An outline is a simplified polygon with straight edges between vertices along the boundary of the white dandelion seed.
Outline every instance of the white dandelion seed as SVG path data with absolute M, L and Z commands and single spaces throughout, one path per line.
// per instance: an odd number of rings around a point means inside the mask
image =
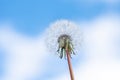
M 81 34 L 80 27 L 71 21 L 65 20 L 59 20 L 55 22 L 50 25 L 50 26 L 46 31 L 46 37 L 45 41 L 50 52 L 55 53 L 57 53 L 58 48 L 59 44 L 58 43 L 58 39 L 60 36 L 65 34 L 71 37 L 72 40 L 71 41 L 74 47 L 74 51 L 75 53 L 79 53 L 79 51 L 81 46 L 81 42 L 82 38 L 81 40 Z

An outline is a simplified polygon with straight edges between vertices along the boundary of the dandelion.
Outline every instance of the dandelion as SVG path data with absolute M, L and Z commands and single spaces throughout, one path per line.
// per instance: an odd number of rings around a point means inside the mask
M 74 55 L 79 52 L 81 44 L 81 33 L 79 27 L 74 23 L 70 21 L 66 20 L 59 20 L 55 22 L 56 23 L 51 24 L 49 28 L 47 29 L 46 34 L 46 43 L 49 50 L 53 53 L 57 53 L 59 56 L 61 60 L 64 56 L 65 60 L 67 58 L 69 68 L 71 79 L 71 80 L 75 80 L 74 79 L 72 68 L 71 61 L 69 60 L 73 57 L 71 55 L 73 54 Z

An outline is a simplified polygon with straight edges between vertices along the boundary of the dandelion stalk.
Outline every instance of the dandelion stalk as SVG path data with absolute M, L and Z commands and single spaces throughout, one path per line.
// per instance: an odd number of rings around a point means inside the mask
M 74 80 L 74 76 L 72 68 L 71 60 L 69 59 L 71 59 L 71 55 L 73 52 L 73 47 L 71 46 L 72 42 L 70 41 L 72 41 L 70 36 L 65 34 L 61 35 L 58 39 L 59 47 L 58 52 L 61 48 L 62 50 L 61 52 L 60 55 L 61 53 L 60 58 L 64 57 L 63 56 L 63 54 L 65 55 L 67 55 L 67 58 L 68 65 L 70 74 L 71 80 Z M 64 54 L 63 52 L 63 50 L 66 52 Z M 64 56 L 65 58 L 66 56 Z M 62 55 L 62 56 L 61 56 L 61 55 Z
M 72 68 L 72 66 L 69 53 L 68 50 L 66 50 L 67 58 L 69 68 L 71 80 L 74 80 L 74 76 Z
M 71 80 L 74 80 L 74 76 L 72 68 L 71 59 L 70 61 L 70 56 L 72 49 L 71 45 L 70 47 L 70 42 L 68 38 L 68 42 L 66 39 L 66 43 L 65 47 L 66 45 L 66 50 L 67 58 L 69 69 Z

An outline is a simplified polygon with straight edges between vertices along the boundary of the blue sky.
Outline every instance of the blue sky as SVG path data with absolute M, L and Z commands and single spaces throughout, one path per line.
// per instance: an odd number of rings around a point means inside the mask
M 103 13 L 108 12 L 116 12 L 120 13 L 120 7 L 119 2 L 117 2 L 113 5 L 110 5 L 106 3 L 108 2 L 101 1 L 95 2 L 95 3 L 91 1 L 73 0 L 67 1 L 69 0 L 54 0 L 50 1 L 44 0 L 45 1 L 38 0 L 32 1 L 34 0 L 10 0 L 12 1 L 6 0 L 0 0 L 0 19 L 2 22 L 6 21 L 11 22 L 15 25 L 14 27 L 17 31 L 22 32 L 29 35 L 36 35 L 41 32 L 42 32 L 44 28 L 50 24 L 50 22 L 52 22 L 58 19 L 62 19 L 79 20 L 87 20 L 92 19 L 97 16 Z
M 58 80 L 66 80 L 65 74 L 69 78 L 67 65 L 65 60 L 60 60 L 57 56 L 53 54 L 49 54 L 49 53 L 46 49 L 44 44 L 43 35 L 45 31 L 49 26 L 49 24 L 50 24 L 59 19 L 67 19 L 75 22 L 79 24 L 80 24 L 83 34 L 84 32 L 85 40 L 84 45 L 81 49 L 81 53 L 73 57 L 73 67 L 75 70 L 77 79 L 75 80 L 79 80 L 78 75 L 79 74 L 83 74 L 77 71 L 81 70 L 84 72 L 82 78 L 81 76 L 80 80 L 89 80 L 85 78 L 85 75 L 89 77 L 87 73 L 92 75 L 90 76 L 95 76 L 94 71 L 96 71 L 100 72 L 98 69 L 99 64 L 98 64 L 94 61 L 98 61 L 102 66 L 102 69 L 100 69 L 101 71 L 112 65 L 116 65 L 109 68 L 113 70 L 112 72 L 115 72 L 115 74 L 111 80 L 115 80 L 116 75 L 118 79 L 120 79 L 117 75 L 120 73 L 116 70 L 112 69 L 119 66 L 120 61 L 118 56 L 117 56 L 120 51 L 119 50 L 119 41 L 118 37 L 120 34 L 119 27 L 120 5 L 120 1 L 118 0 L 107 0 L 103 1 L 97 0 L 99 1 L 92 0 L 94 1 L 84 0 L 52 0 L 50 1 L 44 0 L 0 0 L 0 79 L 3 80 Z M 109 74 L 109 75 L 105 77 L 101 78 L 102 80 L 107 79 L 109 80 L 109 76 L 114 74 Z M 115 56 L 115 60 L 118 59 L 117 61 L 114 61 L 112 56 Z M 103 60 L 101 60 L 101 55 L 98 53 L 101 52 Z M 90 77 L 90 80 L 96 80 L 96 78 L 94 79 Z M 85 69 L 81 68 L 82 66 L 86 67 Z M 87 68 L 86 66 L 90 66 L 92 68 Z M 108 65 L 107 65 L 103 62 L 109 63 Z M 93 69 L 93 73 L 89 71 Z M 104 72 L 109 73 L 109 71 Z M 99 75 L 103 74 L 101 72 Z M 118 41 L 118 42 L 115 43 L 115 41 Z M 103 41 L 102 43 L 99 41 Z M 44 53 L 44 55 L 42 54 L 40 53 Z M 23 67 L 20 65 L 24 65 Z M 94 70 L 94 68 L 96 69 L 98 70 Z M 119 72 L 119 68 L 117 68 L 118 70 Z M 111 36 L 109 35 L 114 34 Z M 107 61 L 106 59 L 108 59 L 108 62 Z M 110 58 L 112 61 L 109 60 Z M 111 53 L 116 53 L 114 54 Z M 93 59 L 90 58 L 92 57 Z M 103 59 L 106 58 L 105 60 Z M 91 65 L 93 64 L 94 66 Z

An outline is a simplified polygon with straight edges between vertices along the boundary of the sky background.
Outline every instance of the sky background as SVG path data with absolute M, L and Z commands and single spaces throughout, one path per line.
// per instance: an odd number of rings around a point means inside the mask
M 75 76 L 75 80 L 120 80 L 120 39 L 120 0 L 50 0 L 52 1 L 44 0 L 7 0 L 0 0 L 0 80 L 70 80 L 67 62 L 66 60 L 62 60 L 55 54 L 48 51 L 45 44 L 44 39 L 45 35 L 44 34 L 46 29 L 49 28 L 49 25 L 57 20 L 62 19 L 67 19 L 72 21 L 79 25 L 83 34 L 83 40 L 80 52 L 75 56 L 73 56 L 72 63 Z

